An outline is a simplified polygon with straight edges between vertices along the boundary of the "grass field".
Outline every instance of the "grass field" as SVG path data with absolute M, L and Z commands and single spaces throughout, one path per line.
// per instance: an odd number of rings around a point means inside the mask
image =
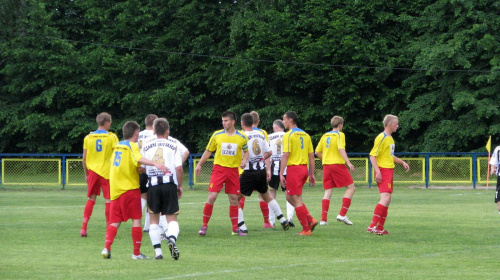
M 131 221 L 121 225 L 112 250 L 112 260 L 103 260 L 100 254 L 104 244 L 105 225 L 103 199 L 98 198 L 88 230 L 89 237 L 83 238 L 79 235 L 84 204 L 86 200 L 84 187 L 64 190 L 45 190 L 41 187 L 27 190 L 14 190 L 20 186 L 0 190 L 0 246 L 2 253 L 0 264 L 0 279 L 498 279 L 498 253 L 500 249 L 500 216 L 493 201 L 494 189 L 413 189 L 405 187 L 396 188 L 386 224 L 390 235 L 378 236 L 365 232 L 379 197 L 377 188 L 358 188 L 348 215 L 355 225 L 348 226 L 335 221 L 343 191 L 335 189 L 330 212 L 329 225 L 318 227 L 310 237 L 296 236 L 299 226 L 284 233 L 280 228 L 264 230 L 257 195 L 246 200 L 245 221 L 250 230 L 247 237 L 231 236 L 227 196 L 221 193 L 215 205 L 207 236 L 201 237 L 197 233 L 201 224 L 203 206 L 207 196 L 206 188 L 198 187 L 194 190 L 185 189 L 184 197 L 180 201 L 181 213 L 179 220 L 181 230 L 177 244 L 180 251 L 180 259 L 175 261 L 169 257 L 168 248 L 164 245 L 165 260 L 132 260 Z M 323 191 L 320 186 L 304 189 L 304 200 L 313 216 L 319 220 Z M 148 235 L 144 233 L 142 252 L 151 257 L 155 255 Z M 284 193 L 278 193 L 278 201 L 284 210 Z

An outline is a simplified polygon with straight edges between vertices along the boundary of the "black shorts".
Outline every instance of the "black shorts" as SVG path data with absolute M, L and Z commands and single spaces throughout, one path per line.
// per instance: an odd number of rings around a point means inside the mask
M 280 176 L 278 175 L 271 175 L 271 180 L 269 182 L 269 187 L 274 188 L 272 189 L 278 190 L 279 187 L 281 183 L 280 178 Z
M 497 182 L 495 196 L 495 203 L 498 203 L 500 200 L 500 176 L 498 177 L 497 178 Z
M 161 184 L 150 187 L 148 191 L 148 200 L 147 198 L 148 206 L 148 213 L 158 214 L 160 213 L 164 215 L 175 215 L 179 214 L 179 207 L 177 189 L 177 185 L 170 183 L 165 184 Z
M 148 177 L 146 173 L 140 173 L 139 176 L 139 182 L 141 194 L 143 193 L 147 193 L 148 191 L 148 186 L 147 188 L 148 181 Z
M 254 190 L 258 191 L 260 193 L 265 193 L 268 191 L 267 178 L 266 179 L 267 174 L 265 170 L 245 170 L 240 176 L 240 191 L 242 195 L 246 196 L 250 196 Z

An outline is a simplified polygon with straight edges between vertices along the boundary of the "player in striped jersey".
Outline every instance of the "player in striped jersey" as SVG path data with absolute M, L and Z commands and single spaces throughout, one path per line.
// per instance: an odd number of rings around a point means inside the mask
M 395 163 L 401 164 L 408 173 L 409 169 L 408 164 L 394 155 L 395 147 L 395 143 L 391 133 L 396 132 L 399 126 L 398 121 L 398 117 L 390 114 L 385 116 L 383 121 L 384 127 L 384 131 L 375 138 L 374 145 L 370 153 L 370 161 L 375 172 L 375 180 L 378 186 L 380 194 L 380 200 L 375 208 L 372 221 L 366 231 L 380 235 L 389 234 L 384 228 L 389 206 L 391 200 L 393 189 L 393 174 Z
M 276 192 L 280 185 L 280 180 L 279 173 L 283 146 L 282 141 L 285 131 L 284 133 L 285 128 L 282 119 L 278 119 L 273 122 L 273 133 L 269 135 L 269 145 L 272 152 L 271 159 L 271 178 L 269 182 L 269 192 L 272 198 L 276 200 Z M 293 217 L 295 210 L 293 206 L 286 200 L 287 214 L 287 218 L 289 222 L 290 227 L 295 227 L 293 221 Z M 270 222 L 273 226 L 275 223 L 275 219 L 276 213 L 272 213 L 269 217 Z M 281 190 L 285 191 L 285 187 L 281 186 Z M 286 169 L 283 174 L 286 176 Z
M 296 113 L 292 111 L 287 111 L 283 117 L 283 122 L 288 131 L 283 138 L 283 153 L 281 161 L 280 176 L 281 183 L 286 189 L 287 199 L 295 208 L 296 214 L 299 221 L 304 229 L 297 235 L 310 236 L 319 222 L 311 216 L 302 199 L 302 188 L 308 178 L 311 185 L 315 183 L 314 171 L 315 163 L 314 153 L 311 139 L 309 135 L 301 129 L 297 127 L 298 123 L 298 117 Z M 286 167 L 287 173 L 286 179 L 284 176 L 284 171 Z
M 147 207 L 145 207 L 147 204 L 147 190 L 148 192 L 147 184 L 148 178 L 146 174 L 143 172 L 139 174 L 139 178 L 141 194 L 141 209 L 145 210 L 144 219 L 144 224 L 143 231 L 148 233 L 150 224 L 149 216 L 147 212 Z M 153 126 L 154 121 L 158 118 L 156 114 L 150 114 L 146 116 L 145 121 L 146 128 L 139 133 L 138 142 L 137 142 L 139 149 L 143 150 L 142 149 L 143 144 L 146 140 L 148 138 L 154 135 Z M 146 166 L 142 166 L 143 168 Z
M 350 206 L 353 195 L 356 189 L 354 185 L 352 177 L 350 173 L 354 172 L 354 167 L 351 163 L 345 151 L 345 136 L 342 130 L 344 122 L 343 118 L 339 116 L 335 116 L 331 119 L 332 131 L 325 133 L 321 138 L 315 150 L 316 156 L 322 160 L 323 168 L 323 186 L 325 190 L 324 196 L 322 202 L 322 211 L 320 225 L 327 225 L 327 216 L 330 204 L 333 188 L 338 188 L 347 187 L 342 202 L 342 206 L 337 218 L 338 221 L 343 222 L 348 225 L 354 224 L 348 218 L 346 214 Z M 350 169 L 347 171 L 346 163 Z
M 222 122 L 224 129 L 215 131 L 211 137 L 206 149 L 196 167 L 195 170 L 197 176 L 201 175 L 201 167 L 212 154 L 215 153 L 213 167 L 208 190 L 208 198 L 203 211 L 203 224 L 198 233 L 203 236 L 205 235 L 208 227 L 208 223 L 212 215 L 214 204 L 220 191 L 224 187 L 229 199 L 229 213 L 232 225 L 232 235 L 247 236 L 238 227 L 238 197 L 240 193 L 240 187 L 238 167 L 244 168 L 248 158 L 248 149 L 247 145 L 248 139 L 246 135 L 235 128 L 236 114 L 231 111 L 227 111 L 222 114 Z
M 241 124 L 243 131 L 248 137 L 249 156 L 243 172 L 240 176 L 240 181 L 241 191 L 240 198 L 243 196 L 250 196 L 254 190 L 258 191 L 264 201 L 277 215 L 284 230 L 288 230 L 289 226 L 288 220 L 283 217 L 281 210 L 276 200 L 271 197 L 268 191 L 267 181 L 271 178 L 271 174 L 269 162 L 270 162 L 269 158 L 272 154 L 264 135 L 260 132 L 253 129 L 252 124 L 253 116 L 249 113 L 244 113 L 241 118 Z M 239 208 L 238 223 L 239 229 L 247 233 L 247 229 L 243 219 L 243 213 L 242 208 Z
M 150 229 L 149 233 L 152 244 L 155 250 L 155 259 L 162 259 L 163 257 L 161 246 L 161 236 L 163 232 L 159 225 L 160 215 L 166 215 L 168 222 L 166 236 L 171 255 L 176 260 L 180 257 L 176 244 L 179 232 L 179 226 L 177 220 L 179 209 L 178 199 L 182 197 L 182 187 L 183 171 L 181 154 L 175 141 L 169 141 L 170 126 L 167 120 L 163 118 L 155 119 L 154 126 L 154 130 L 156 137 L 150 137 L 144 142 L 143 149 L 144 157 L 156 162 L 165 164 L 169 170 L 165 175 L 153 166 L 146 166 L 146 172 L 148 179 L 148 207 L 150 218 Z
M 107 113 L 103 112 L 96 117 L 96 121 L 98 125 L 98 129 L 85 137 L 84 141 L 82 162 L 88 189 L 87 195 L 88 199 L 84 208 L 83 219 L 81 230 L 81 237 L 87 237 L 87 224 L 92 214 L 96 199 L 102 188 L 103 196 L 105 203 L 105 211 L 106 223 L 109 224 L 110 198 L 109 174 L 110 170 L 109 161 L 111 157 L 113 149 L 118 142 L 117 136 L 113 133 L 109 131 L 112 121 L 111 115 Z

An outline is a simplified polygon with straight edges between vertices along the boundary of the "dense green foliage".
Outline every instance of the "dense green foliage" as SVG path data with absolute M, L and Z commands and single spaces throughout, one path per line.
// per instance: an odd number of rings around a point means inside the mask
M 400 116 L 401 129 L 396 137 L 398 151 L 454 152 L 483 151 L 488 135 L 497 135 L 500 131 L 498 102 L 500 65 L 500 2 L 491 0 L 479 1 L 454 0 L 386 1 L 291 0 L 217 1 L 150 1 L 0 0 L 0 152 L 81 152 L 82 138 L 96 127 L 94 119 L 99 112 L 106 111 L 112 114 L 114 121 L 112 128 L 121 136 L 121 124 L 130 119 L 141 123 L 149 112 L 167 117 L 172 125 L 172 135 L 184 142 L 192 152 L 202 152 L 213 130 L 221 128 L 220 112 L 230 109 L 239 114 L 256 109 L 261 115 L 262 127 L 269 130 L 274 119 L 279 118 L 288 110 L 296 110 L 301 120 L 300 127 L 311 133 L 315 144 L 329 128 L 329 120 L 335 113 L 344 117 L 349 152 L 368 152 L 376 134 L 383 129 L 381 119 L 388 113 Z

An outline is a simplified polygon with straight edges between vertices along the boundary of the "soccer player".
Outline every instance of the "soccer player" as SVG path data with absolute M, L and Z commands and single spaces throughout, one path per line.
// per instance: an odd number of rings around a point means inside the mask
M 500 161 L 500 146 L 497 146 L 494 151 L 492 155 L 489 163 L 492 167 L 490 173 L 492 174 L 496 174 L 497 178 L 496 190 L 495 195 L 495 200 L 494 200 L 497 205 L 499 213 L 500 215 L 500 167 L 499 169 Z
M 269 207 L 268 205 L 263 198 L 260 192 L 258 193 L 260 208 L 263 216 L 264 222 L 264 228 L 274 228 L 274 225 L 270 223 L 270 219 L 269 221 L 270 215 Z M 252 126 L 252 130 L 259 132 L 264 136 L 266 141 L 269 142 L 268 133 L 264 130 L 257 127 L 260 123 L 260 117 L 257 111 L 251 111 L 250 113 L 253 119 Z M 242 196 L 242 199 L 240 199 L 240 205 L 241 209 L 243 209 L 244 203 L 246 196 Z
M 276 200 L 271 197 L 268 191 L 268 186 L 267 181 L 271 178 L 270 162 L 269 158 L 272 153 L 264 136 L 261 132 L 257 131 L 252 128 L 252 121 L 253 117 L 250 113 L 246 113 L 241 116 L 241 122 L 242 130 L 248 136 L 249 157 L 243 172 L 240 176 L 240 181 L 241 191 L 240 198 L 243 196 L 250 196 L 254 190 L 257 190 L 261 196 L 265 204 L 269 206 L 277 216 L 282 226 L 285 231 L 289 229 L 289 223 L 283 216 L 280 208 Z M 241 208 L 239 209 L 238 224 L 240 230 L 247 232 L 246 226 L 243 219 L 243 212 Z
M 332 131 L 325 133 L 321 138 L 316 148 L 315 152 L 317 157 L 322 160 L 323 168 L 323 186 L 325 190 L 324 196 L 322 202 L 322 212 L 320 225 L 327 225 L 327 217 L 332 193 L 334 188 L 338 188 L 347 187 L 342 202 L 342 206 L 337 218 L 338 222 L 343 222 L 347 225 L 353 224 L 346 215 L 351 203 L 351 200 L 356 189 L 354 185 L 352 177 L 348 170 L 352 173 L 354 171 L 354 167 L 351 163 L 346 153 L 345 146 L 345 136 L 342 131 L 344 122 L 343 118 L 339 116 L 335 116 L 331 119 Z M 346 162 L 350 170 L 345 167 Z
M 276 200 L 276 192 L 280 185 L 280 179 L 279 174 L 283 147 L 282 140 L 285 133 L 284 131 L 285 129 L 282 119 L 278 119 L 273 122 L 273 133 L 269 135 L 269 145 L 272 152 L 271 161 L 270 168 L 271 166 L 271 178 L 269 182 L 269 192 L 272 198 Z M 290 227 L 295 227 L 295 224 L 293 222 L 293 217 L 295 210 L 293 206 L 286 200 L 287 214 L 287 218 L 289 222 Z M 269 216 L 270 223 L 274 226 L 276 213 Z M 281 186 L 281 190 L 285 191 L 285 187 Z M 286 177 L 286 169 L 284 173 Z
M 110 174 L 110 190 L 111 198 L 110 225 L 106 228 L 105 247 L 102 251 L 102 256 L 106 259 L 111 259 L 111 247 L 116 235 L 121 222 L 125 222 L 129 219 L 132 219 L 132 227 L 131 232 L 133 244 L 133 252 L 132 259 L 147 259 L 147 257 L 140 252 L 142 237 L 141 220 L 142 216 L 141 205 L 141 193 L 139 187 L 139 176 L 138 169 L 141 164 L 154 166 L 164 174 L 169 170 L 165 165 L 143 158 L 136 143 L 138 138 L 140 127 L 135 121 L 128 121 L 123 125 L 122 129 L 125 140 L 118 143 L 114 149 L 111 161 Z
M 195 169 L 196 175 L 200 175 L 202 166 L 211 155 L 215 152 L 214 163 L 208 189 L 208 198 L 203 211 L 203 225 L 199 231 L 199 235 L 205 236 L 207 231 L 209 221 L 212 215 L 213 207 L 219 193 L 222 189 L 224 184 L 225 191 L 228 195 L 229 199 L 229 214 L 232 225 L 232 235 L 247 236 L 238 227 L 238 197 L 240 193 L 240 187 L 238 167 L 244 168 L 248 158 L 247 136 L 242 132 L 235 129 L 236 115 L 231 111 L 227 111 L 222 114 L 222 124 L 224 129 L 215 131 L 211 137 L 206 149 L 197 165 Z
M 82 161 L 88 188 L 87 195 L 88 199 L 85 206 L 83 216 L 83 221 L 81 229 L 81 237 L 87 237 L 87 224 L 92 214 L 96 199 L 102 188 L 103 196 L 105 203 L 105 214 L 107 226 L 109 223 L 110 199 L 109 173 L 110 171 L 109 161 L 111 157 L 113 149 L 118 142 L 117 136 L 113 133 L 109 131 L 112 121 L 110 113 L 102 112 L 95 118 L 98 125 L 98 129 L 92 132 L 84 138 L 83 153 Z
M 297 235 L 306 236 L 310 236 L 315 228 L 318 224 L 317 220 L 312 217 L 302 199 L 302 189 L 308 177 L 311 185 L 315 183 L 314 171 L 315 165 L 314 151 L 311 139 L 308 134 L 298 127 L 298 116 L 294 111 L 289 111 L 284 114 L 283 119 L 284 126 L 288 131 L 283 138 L 283 152 L 281 160 L 280 175 L 281 184 L 286 188 L 286 199 L 294 206 L 297 217 L 303 228 L 303 230 Z M 284 176 L 285 167 L 287 171 L 287 177 Z M 309 171 L 307 165 L 309 162 Z
M 177 221 L 177 216 L 179 213 L 179 205 L 178 200 L 182 195 L 182 187 L 183 171 L 181 154 L 176 144 L 168 141 L 170 130 L 169 124 L 167 120 L 163 118 L 159 118 L 154 121 L 154 130 L 156 137 L 149 138 L 144 142 L 143 153 L 147 159 L 152 160 L 156 162 L 165 164 L 169 171 L 165 174 L 153 166 L 146 166 L 146 173 L 148 177 L 148 206 L 150 218 L 150 229 L 149 234 L 155 253 L 155 259 L 163 259 L 163 255 L 161 247 L 161 236 L 163 233 L 159 226 L 160 214 L 165 215 L 168 221 L 168 228 L 166 234 L 171 255 L 176 261 L 179 257 L 179 252 L 176 243 L 179 232 L 179 225 Z
M 149 216 L 147 212 L 147 197 L 148 188 L 147 187 L 148 177 L 143 171 L 139 175 L 140 188 L 141 192 L 141 209 L 145 210 L 143 231 L 148 233 L 150 223 Z M 145 121 L 146 128 L 139 133 L 138 142 L 137 142 L 139 149 L 142 149 L 143 142 L 148 138 L 154 135 L 153 126 L 154 121 L 158 118 L 156 114 L 150 114 L 146 116 Z M 145 168 L 145 166 L 142 167 Z
M 395 163 L 401 164 L 408 173 L 409 169 L 408 164 L 394 155 L 395 147 L 395 143 L 391 133 L 396 132 L 399 126 L 398 121 L 398 117 L 389 114 L 384 117 L 383 123 L 384 127 L 384 131 L 375 138 L 374 145 L 370 153 L 370 160 L 375 172 L 375 180 L 378 186 L 380 194 L 380 200 L 375 208 L 372 221 L 366 231 L 380 235 L 389 234 L 384 228 L 384 227 L 393 190 L 393 174 Z

